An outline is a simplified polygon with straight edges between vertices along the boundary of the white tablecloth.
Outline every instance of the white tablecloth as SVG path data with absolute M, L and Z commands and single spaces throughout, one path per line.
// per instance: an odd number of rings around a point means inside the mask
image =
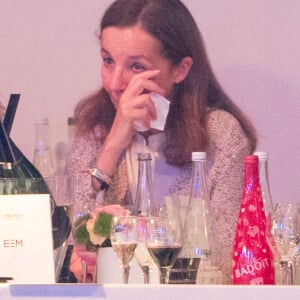
M 213 286 L 189 285 L 116 285 L 78 284 L 65 284 L 43 285 L 18 285 L 0 284 L 0 300 L 9 300 L 13 299 L 20 300 L 54 300 L 58 299 L 65 300 L 89 300 L 93 299 L 126 300 L 189 300 L 197 299 L 206 300 L 216 300 L 220 299 L 227 300 L 295 300 L 300 300 L 300 286 L 233 286 L 217 285 Z

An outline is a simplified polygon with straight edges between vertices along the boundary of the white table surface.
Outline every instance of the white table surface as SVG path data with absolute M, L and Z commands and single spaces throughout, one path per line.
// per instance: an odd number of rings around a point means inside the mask
M 233 300 L 237 299 L 246 300 L 296 300 L 300 299 L 300 286 L 234 286 L 216 285 L 212 286 L 206 285 L 135 285 L 131 284 L 127 285 L 118 285 L 108 284 L 103 286 L 96 284 L 64 284 L 42 285 L 18 285 L 0 284 L 0 300 L 7 300 L 13 299 L 22 300 L 54 300 L 58 299 L 65 300 L 84 300 L 99 299 L 120 300 L 124 299 L 137 300 L 191 300 L 195 299 L 208 300 L 216 300 L 220 299 L 227 300 Z

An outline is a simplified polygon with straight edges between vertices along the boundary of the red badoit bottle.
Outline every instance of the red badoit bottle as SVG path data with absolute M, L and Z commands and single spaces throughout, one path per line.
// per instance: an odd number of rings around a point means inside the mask
M 232 284 L 248 284 L 252 285 L 271 284 L 275 284 L 275 276 L 273 259 L 273 255 L 267 240 L 266 231 L 266 218 L 259 180 L 258 156 L 245 156 L 243 195 L 238 220 L 233 251 Z

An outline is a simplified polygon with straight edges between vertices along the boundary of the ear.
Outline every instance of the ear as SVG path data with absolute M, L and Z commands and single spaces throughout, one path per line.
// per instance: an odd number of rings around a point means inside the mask
M 174 66 L 173 72 L 172 72 L 174 81 L 177 85 L 178 84 L 184 80 L 187 76 L 193 63 L 193 61 L 191 57 L 187 56 L 182 59 L 182 60 L 178 65 Z

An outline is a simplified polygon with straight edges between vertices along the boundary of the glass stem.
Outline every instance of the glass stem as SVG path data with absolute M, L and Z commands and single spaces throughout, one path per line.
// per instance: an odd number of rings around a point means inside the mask
M 169 278 L 170 268 L 165 267 L 161 267 L 160 270 L 160 283 L 163 284 L 168 284 L 169 282 Z
M 81 264 L 83 273 L 82 277 L 83 275 L 82 279 L 83 283 L 86 283 L 87 281 L 87 264 L 85 260 L 81 259 Z
M 144 278 L 144 284 L 149 284 L 150 281 L 149 270 L 150 269 L 149 266 L 145 265 L 143 267 L 142 265 L 142 270 Z
M 93 275 L 92 279 L 92 282 L 95 283 L 97 282 L 97 265 L 96 265 L 94 267 L 93 265 L 92 277 Z
M 294 284 L 293 267 L 293 263 L 290 261 L 280 261 L 281 277 L 282 281 L 282 285 L 292 285 Z
M 130 269 L 129 264 L 128 266 L 124 266 L 123 269 L 123 282 L 124 284 L 128 284 L 129 276 L 129 271 Z

